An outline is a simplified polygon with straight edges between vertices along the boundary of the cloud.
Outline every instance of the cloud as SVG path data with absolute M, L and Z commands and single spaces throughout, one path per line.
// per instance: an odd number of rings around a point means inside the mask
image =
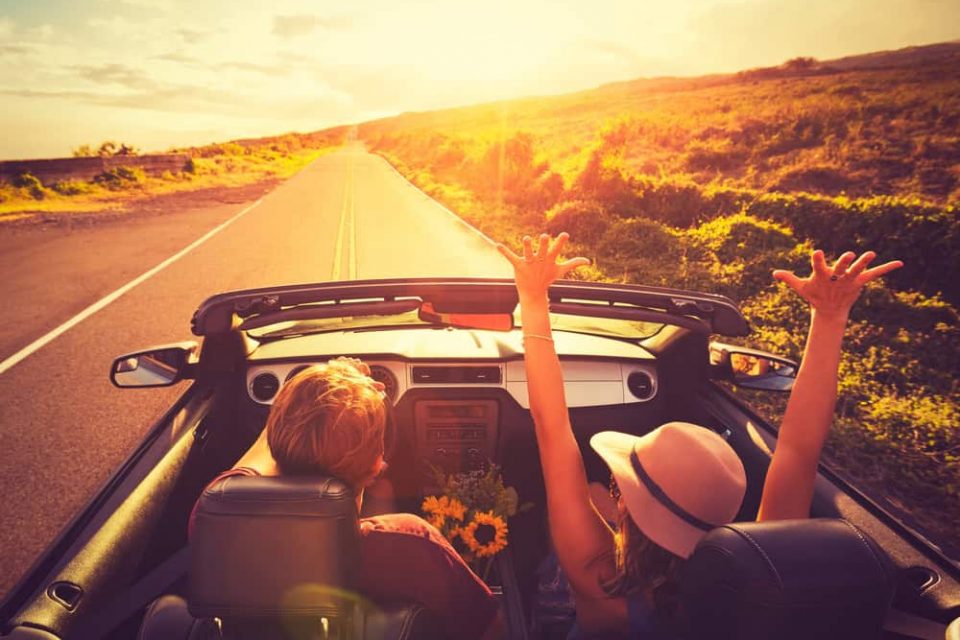
M 274 17 L 272 34 L 282 38 L 307 35 L 318 29 L 338 30 L 348 28 L 353 25 L 353 19 L 347 16 L 338 16 L 325 18 L 312 14 L 299 14 L 295 15 L 279 15 Z
M 30 45 L 18 44 L 4 44 L 0 46 L 0 56 L 11 55 L 21 55 L 33 53 L 37 50 Z
M 73 65 L 71 68 L 77 71 L 80 77 L 97 84 L 118 85 L 131 89 L 140 90 L 154 88 L 157 84 L 138 69 L 119 63 L 109 63 L 100 65 Z
M 84 101 L 96 101 L 104 97 L 104 94 L 84 91 L 56 91 L 42 90 L 20 89 L 0 89 L 0 95 L 27 98 L 76 99 Z
M 233 61 L 231 62 L 226 62 L 215 65 L 216 69 L 230 69 L 262 74 L 268 76 L 287 75 L 290 69 L 284 65 L 276 64 L 271 65 L 239 61 Z
M 154 56 L 152 57 L 154 59 L 188 65 L 196 65 L 202 63 L 199 58 L 185 54 L 178 51 L 172 51 Z
M 186 27 L 182 27 L 175 30 L 177 36 L 186 43 L 191 44 L 196 44 L 208 38 L 212 32 L 211 30 L 197 29 Z

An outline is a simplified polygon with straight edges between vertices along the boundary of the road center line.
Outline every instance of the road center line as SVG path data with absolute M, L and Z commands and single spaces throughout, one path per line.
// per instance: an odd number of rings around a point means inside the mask
M 87 318 L 91 316 L 164 269 L 180 259 L 243 216 L 261 203 L 262 199 L 258 200 L 207 233 L 180 251 L 103 298 L 87 307 L 70 319 L 25 347 L 0 363 L 0 374 L 5 372 L 49 343 Z
M 333 281 L 339 281 L 341 278 L 344 239 L 348 217 L 348 208 L 351 194 L 352 160 L 352 156 L 348 156 L 348 165 L 347 172 L 345 176 L 342 207 L 337 230 L 337 235 L 331 279 Z
M 348 256 L 349 280 L 357 280 L 357 275 L 359 258 L 357 250 L 358 236 L 359 231 L 358 228 L 355 203 L 355 194 L 354 165 L 351 163 L 350 180 L 350 208 L 349 215 L 351 231 L 350 236 L 350 245 Z

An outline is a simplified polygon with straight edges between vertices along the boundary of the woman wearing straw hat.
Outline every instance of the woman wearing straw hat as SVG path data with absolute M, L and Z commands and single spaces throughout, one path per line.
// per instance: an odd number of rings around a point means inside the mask
M 521 309 L 528 389 L 546 488 L 549 526 L 559 562 L 571 586 L 579 631 L 591 634 L 628 634 L 632 637 L 663 637 L 676 615 L 675 593 L 678 570 L 705 532 L 732 521 L 740 507 L 747 484 L 743 464 L 725 440 L 708 429 L 681 422 L 668 423 L 641 437 L 608 431 L 596 434 L 589 443 L 607 464 L 619 489 L 619 531 L 615 534 L 597 512 L 591 499 L 584 466 L 570 423 L 564 395 L 562 373 L 551 335 L 547 294 L 550 283 L 590 261 L 584 258 L 557 261 L 568 236 L 562 233 L 554 242 L 544 233 L 535 248 L 531 237 L 524 237 L 522 257 L 500 244 L 498 250 L 513 264 Z M 808 518 L 820 452 L 831 423 L 837 392 L 837 374 L 846 319 L 864 284 L 903 265 L 898 260 L 867 269 L 875 254 L 869 251 L 858 258 L 850 251 L 828 266 L 821 250 L 811 254 L 812 274 L 806 278 L 779 269 L 772 274 L 810 303 L 812 320 L 803 360 L 780 428 L 777 446 L 765 482 L 757 520 Z

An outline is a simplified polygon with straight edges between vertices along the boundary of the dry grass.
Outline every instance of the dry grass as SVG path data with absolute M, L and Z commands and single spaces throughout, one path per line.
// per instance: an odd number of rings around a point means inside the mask
M 799 358 L 809 317 L 804 304 L 769 278 L 775 266 L 807 271 L 806 256 L 814 245 L 835 254 L 848 249 L 874 249 L 885 259 L 902 258 L 908 266 L 866 292 L 854 311 L 841 370 L 838 416 L 825 456 L 831 464 L 960 559 L 960 442 L 960 366 L 955 356 L 960 334 L 960 291 L 954 281 L 960 254 L 960 46 L 952 46 L 945 57 L 887 57 L 885 68 L 815 68 L 801 74 L 772 69 L 720 77 L 629 82 L 580 93 L 402 116 L 360 125 L 361 137 L 415 183 L 493 238 L 515 243 L 524 233 L 570 231 L 575 241 L 570 250 L 596 259 L 591 277 L 713 291 L 738 299 L 754 329 L 751 345 Z M 776 423 L 783 404 L 755 394 L 747 397 Z
M 285 136 L 280 138 L 221 144 L 175 150 L 192 155 L 193 171 L 167 172 L 160 176 L 148 176 L 138 169 L 101 175 L 93 181 L 71 181 L 52 185 L 16 187 L 8 183 L 0 183 L 0 221 L 12 221 L 36 213 L 87 213 L 123 209 L 140 201 L 160 195 L 188 192 L 219 187 L 238 187 L 277 178 L 288 178 L 314 160 L 338 147 L 342 136 L 335 132 L 326 136 Z

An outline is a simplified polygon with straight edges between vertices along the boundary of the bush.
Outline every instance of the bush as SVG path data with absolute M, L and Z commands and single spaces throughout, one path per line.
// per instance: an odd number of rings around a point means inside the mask
M 90 183 L 76 180 L 62 180 L 54 183 L 51 187 L 54 191 L 62 195 L 67 196 L 80 195 L 90 193 L 94 187 Z
M 715 288 L 736 299 L 749 298 L 772 284 L 771 271 L 776 268 L 799 269 L 806 263 L 809 247 L 799 243 L 789 228 L 779 224 L 758 219 L 743 213 L 717 218 L 690 230 L 685 234 L 693 246 L 700 250 L 710 264 L 709 269 L 716 282 Z
M 694 172 L 706 172 L 711 171 L 720 172 L 736 170 L 743 166 L 747 158 L 747 153 L 742 149 L 733 147 L 728 139 L 722 142 L 693 140 L 687 147 L 684 163 L 685 168 Z
M 120 166 L 106 171 L 94 177 L 93 182 L 111 190 L 119 190 L 139 185 L 145 181 L 146 177 L 143 169 Z
M 598 243 L 612 223 L 612 218 L 598 202 L 577 200 L 563 202 L 550 209 L 546 215 L 546 228 L 548 232 L 555 235 L 564 231 L 570 233 L 572 240 L 577 243 L 586 246 L 593 246 Z
M 23 189 L 27 189 L 42 188 L 43 186 L 39 179 L 35 176 L 28 172 L 24 172 L 13 177 L 10 183 L 15 187 Z
M 701 269 L 695 274 L 689 273 L 690 267 L 695 267 L 695 261 L 690 260 L 688 245 L 680 234 L 666 226 L 654 221 L 643 218 L 617 219 L 607 230 L 596 247 L 597 263 L 599 267 L 612 276 L 635 282 L 658 286 L 683 286 L 692 279 L 701 282 L 705 279 Z
M 193 158 L 191 157 L 186 160 L 183 169 L 184 173 L 196 174 L 196 164 Z
M 25 172 L 13 177 L 11 184 L 15 187 L 21 189 L 27 192 L 30 196 L 36 200 L 42 200 L 46 197 L 47 192 L 40 181 L 37 177 L 28 172 Z

